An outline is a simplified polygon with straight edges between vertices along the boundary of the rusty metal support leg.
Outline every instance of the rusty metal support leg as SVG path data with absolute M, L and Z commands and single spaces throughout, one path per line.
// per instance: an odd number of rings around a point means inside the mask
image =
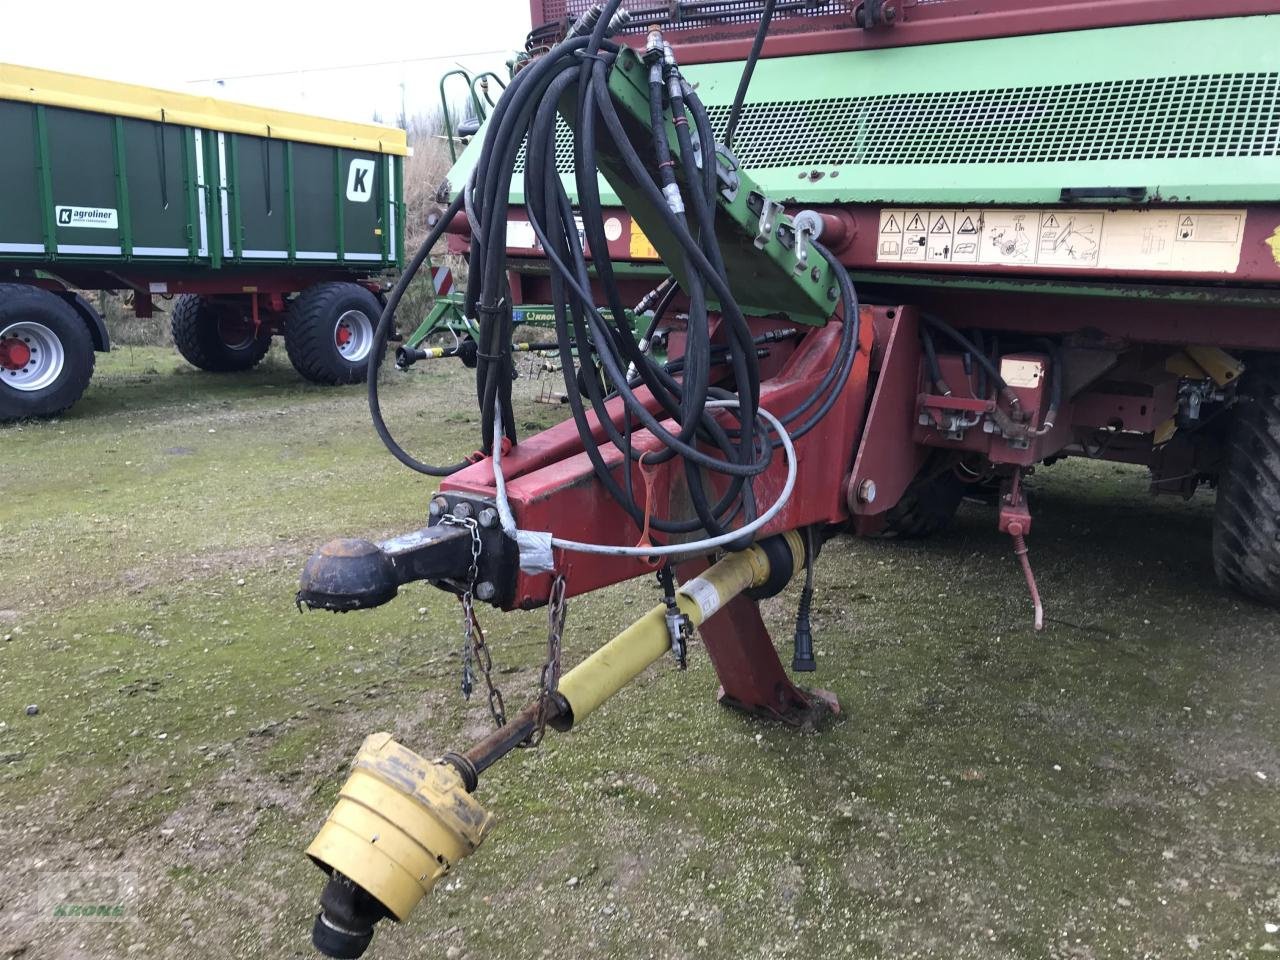
M 760 614 L 757 602 L 744 595 L 738 595 L 698 628 L 721 685 L 718 699 L 722 704 L 755 715 L 779 720 L 794 726 L 811 724 L 824 715 L 840 713 L 839 701 L 833 694 L 821 690 L 805 691 L 794 684 L 788 676 Z M 707 566 L 703 559 L 682 564 L 678 571 L 683 579 L 689 579 Z

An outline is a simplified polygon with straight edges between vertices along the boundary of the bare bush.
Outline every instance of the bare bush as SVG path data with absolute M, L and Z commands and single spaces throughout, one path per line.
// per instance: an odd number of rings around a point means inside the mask
M 432 214 L 442 213 L 445 205 L 438 198 L 452 163 L 445 134 L 442 114 L 418 114 L 409 120 L 406 133 L 414 154 L 407 158 L 404 166 L 405 236 L 406 260 L 416 252 L 430 230 L 429 219 Z M 406 290 L 397 315 L 398 326 L 402 332 L 411 332 L 425 316 L 434 301 L 434 290 L 428 264 L 423 269 Z M 465 283 L 465 261 L 461 256 L 446 255 L 442 243 L 437 246 L 431 262 L 448 266 L 453 272 L 456 286 Z M 458 189 L 461 184 L 450 184 L 451 191 Z

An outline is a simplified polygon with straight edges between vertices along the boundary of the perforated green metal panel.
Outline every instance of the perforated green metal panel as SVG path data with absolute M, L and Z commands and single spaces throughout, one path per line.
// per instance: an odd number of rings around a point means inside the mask
M 1075 84 L 754 103 L 743 111 L 738 127 L 739 159 L 746 167 L 833 166 L 880 164 L 977 164 L 1273 157 L 1280 155 L 1280 73 L 1247 72 L 1117 80 Z M 722 133 L 728 117 L 729 107 L 716 105 L 707 110 L 715 128 Z
M 775 198 L 809 202 L 872 202 L 976 204 L 1058 202 L 1063 188 L 1143 187 L 1151 197 L 1204 202 L 1273 202 L 1280 199 L 1280 15 L 1133 26 L 922 46 L 761 60 L 734 145 L 741 162 Z M 695 65 L 686 70 L 717 127 L 723 128 L 741 69 L 741 63 Z M 573 172 L 568 127 L 560 123 L 557 168 L 566 177 Z M 475 145 L 450 178 L 457 185 L 474 159 Z M 523 155 L 517 161 L 513 200 L 521 201 Z

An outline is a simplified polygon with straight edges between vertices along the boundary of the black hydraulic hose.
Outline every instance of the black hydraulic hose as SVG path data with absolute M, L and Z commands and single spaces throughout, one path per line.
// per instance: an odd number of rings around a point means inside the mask
M 465 460 L 447 467 L 432 466 L 417 459 L 407 452 L 392 436 L 381 413 L 378 391 L 378 375 L 395 311 L 405 291 L 454 217 L 462 208 L 463 196 L 461 192 L 431 230 L 390 293 L 375 330 L 366 375 L 370 414 L 376 431 L 387 449 L 403 464 L 416 471 L 427 475 L 439 477 L 451 475 L 469 464 Z
M 756 34 L 747 59 L 744 64 L 727 123 L 723 143 L 727 149 L 732 149 L 732 141 L 753 73 L 763 47 L 764 42 L 776 5 L 776 0 L 765 0 Z
M 578 66 L 572 54 L 588 45 L 588 38 L 574 38 L 518 74 L 501 98 L 492 116 L 481 159 L 476 168 L 476 181 L 481 187 L 481 195 L 473 200 L 476 219 L 498 226 L 497 236 L 484 235 L 481 244 L 473 246 L 465 309 L 479 317 L 481 330 L 477 385 L 482 421 L 482 450 L 491 450 L 495 403 L 500 405 L 508 439 L 515 440 L 514 416 L 511 407 L 510 359 L 504 344 L 510 344 L 510 329 L 513 325 L 510 299 L 504 270 L 506 219 L 514 162 L 531 115 L 556 72 Z
M 716 272 L 695 240 L 684 231 L 665 203 L 665 199 L 645 169 L 634 150 L 627 149 L 625 130 L 609 97 L 606 85 L 595 90 L 605 126 L 619 148 L 619 153 L 635 183 L 662 220 L 664 225 L 688 252 L 691 260 L 698 270 L 707 280 L 733 335 L 739 338 L 739 329 L 747 328 L 747 341 L 751 338 L 745 320 L 724 276 Z M 749 366 L 749 379 L 744 392 L 743 385 L 739 383 L 739 393 L 744 404 L 748 404 L 753 419 L 759 396 L 759 382 L 758 365 L 752 362 Z M 749 419 L 744 411 L 744 421 Z M 595 197 L 598 204 L 598 190 Z
M 574 338 L 580 343 L 590 340 L 585 327 L 585 317 L 590 316 L 603 325 L 596 312 L 581 250 L 575 246 L 573 250 L 577 271 L 572 271 L 563 263 L 562 256 L 568 253 L 567 231 L 548 236 L 543 230 L 531 204 L 530 221 L 553 267 L 551 277 L 558 335 L 562 344 L 561 359 L 565 369 L 572 369 L 573 361 L 568 332 L 565 302 L 570 283 L 576 296 L 571 302 L 571 312 L 574 319 Z M 576 390 L 568 389 L 567 396 L 581 440 L 600 480 L 609 492 L 632 517 L 638 526 L 642 525 L 643 511 L 630 494 L 630 471 L 626 472 L 628 489 L 624 490 L 618 485 L 597 447 Z M 630 448 L 630 407 L 625 408 L 628 413 L 626 435 L 619 435 L 604 407 L 598 384 L 592 378 L 586 384 L 599 421 L 612 441 L 634 459 L 639 455 Z M 548 163 L 549 173 L 544 190 L 561 204 L 561 228 L 573 223 L 572 212 L 553 163 Z M 674 533 L 693 533 L 703 527 L 700 521 L 668 521 L 651 517 L 650 529 Z M 766 455 L 757 466 L 757 473 L 768 465 Z M 710 425 L 718 434 L 722 431 L 712 420 Z M 554 157 L 551 153 L 541 152 L 533 156 Z M 717 438 L 717 446 L 724 448 L 724 440 Z M 646 463 L 653 463 L 657 458 L 646 457 Z M 723 512 L 718 503 L 712 511 Z
M 547 260 L 555 321 L 571 414 L 598 481 L 634 522 L 659 534 L 724 533 L 758 515 L 753 480 L 770 466 L 777 446 L 758 415 L 760 384 L 758 349 L 748 322 L 732 293 L 716 232 L 718 193 L 714 133 L 704 106 L 681 76 L 668 47 L 651 71 L 649 126 L 653 152 L 633 143 L 610 92 L 607 78 L 619 48 L 604 38 L 620 0 L 607 0 L 588 37 L 573 37 L 520 71 L 497 102 L 486 130 L 481 156 L 464 191 L 466 216 L 472 225 L 472 253 L 464 311 L 479 318 L 476 391 L 483 425 L 483 450 L 491 449 L 495 419 L 509 439 L 515 438 L 510 369 L 512 310 L 506 270 L 506 226 L 515 159 L 523 145 L 525 214 Z M 638 193 L 637 200 L 675 241 L 670 254 L 683 279 L 660 293 L 643 338 L 647 343 L 678 293 L 687 301 L 687 346 L 678 366 L 669 369 L 641 348 L 610 260 L 597 174 L 600 164 L 597 142 L 617 159 Z M 831 409 L 847 380 L 856 353 L 858 314 L 856 295 L 845 271 L 835 263 L 845 320 L 834 362 L 812 394 L 787 416 L 806 421 L 788 432 L 799 437 Z M 653 516 L 653 504 L 636 500 L 634 473 L 677 458 L 683 471 L 693 516 L 680 519 Z M 570 114 L 576 175 L 577 211 L 555 166 L 556 125 L 560 108 Z M 595 377 L 583 378 L 581 393 L 572 381 L 575 343 L 583 366 L 600 369 L 616 391 L 616 400 Z M 707 410 L 709 401 L 728 398 L 738 404 L 731 420 Z M 712 305 L 718 305 L 722 343 L 711 345 Z M 642 450 L 633 447 L 635 432 L 643 429 L 653 438 Z M 622 475 L 606 444 L 622 453 Z M 679 152 L 668 140 L 673 125 Z
M 642 345 L 651 342 L 659 324 L 675 298 L 680 292 L 680 286 L 672 279 L 669 286 L 664 292 L 653 309 L 652 314 L 640 341 Z
M 841 343 L 837 352 L 837 359 L 830 370 L 837 371 L 832 379 L 833 383 L 817 410 L 798 427 L 787 427 L 793 441 L 803 436 L 816 426 L 830 410 L 846 384 L 856 358 L 860 329 L 860 303 L 854 286 L 848 272 L 833 253 L 824 246 L 815 241 L 811 241 L 811 246 L 827 262 L 836 278 L 842 315 Z M 809 398 L 787 415 L 793 419 L 809 407 L 825 388 L 821 385 Z M 786 424 L 787 418 L 779 418 Z M 828 380 L 824 375 L 823 384 Z
M 608 333 L 594 306 L 588 284 L 565 269 L 560 276 L 584 307 L 583 312 L 588 319 L 594 319 L 598 325 L 594 338 L 583 329 L 575 332 L 574 341 L 580 345 L 585 342 L 601 340 Z M 713 458 L 694 447 L 685 447 L 679 451 L 681 455 L 694 460 L 711 469 L 722 472 L 752 475 L 760 472 L 767 463 L 744 467 Z M 673 446 L 676 439 L 643 406 L 630 390 L 619 387 L 619 391 L 644 427 L 662 439 L 666 445 Z M 617 385 L 625 383 L 624 371 L 608 351 L 600 354 L 609 378 Z M 531 218 L 530 222 L 551 263 L 560 268 L 564 267 L 549 244 L 549 238 L 541 232 L 539 225 Z M 607 431 L 611 428 L 608 416 L 600 421 Z M 651 358 L 645 357 L 645 362 L 654 367 Z M 647 463 L 658 462 L 656 458 L 646 458 Z M 552 271 L 553 280 L 558 273 Z
M 981 399 L 986 399 L 987 387 L 987 374 L 986 369 L 979 364 L 977 386 L 974 392 L 975 397 Z M 974 336 L 975 344 L 981 354 L 985 354 L 985 340 L 982 331 L 974 331 Z
M 919 329 L 931 386 L 944 396 L 951 396 L 951 391 L 942 376 L 937 356 L 934 338 L 927 325 L 922 325 Z
M 1049 391 L 1050 391 L 1049 404 L 1043 421 L 1038 431 L 1046 434 L 1054 425 L 1063 399 L 1063 382 L 1065 378 L 1064 361 L 1061 348 L 1058 344 L 1047 338 L 1037 338 L 1034 343 L 1042 346 L 1050 356 Z
M 972 354 L 975 358 L 988 372 L 1000 393 L 1004 394 L 1013 406 L 1019 406 L 1019 401 L 1009 388 L 996 365 L 970 340 L 949 324 L 930 314 L 921 314 L 921 320 L 947 337 L 961 349 Z

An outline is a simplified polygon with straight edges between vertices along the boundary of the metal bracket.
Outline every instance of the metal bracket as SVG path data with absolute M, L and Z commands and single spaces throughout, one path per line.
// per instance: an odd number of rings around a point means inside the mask
M 514 595 L 519 562 L 518 548 L 515 542 L 502 531 L 494 501 L 483 497 L 451 491 L 443 491 L 436 494 L 430 503 L 428 531 L 444 525 L 444 517 L 451 516 L 461 519 L 476 518 L 482 551 L 475 591 L 475 598 L 499 607 L 510 603 Z M 462 592 L 459 584 L 457 592 Z
M 764 249 L 772 237 L 773 232 L 778 219 L 784 213 L 784 207 L 779 203 L 766 197 L 762 201 L 762 208 L 759 215 L 757 234 L 754 239 L 754 244 L 757 249 Z
M 741 182 L 738 172 L 738 160 L 730 148 L 718 142 L 715 146 L 717 173 L 717 178 L 721 185 L 720 190 L 724 199 L 730 202 L 736 199 Z

